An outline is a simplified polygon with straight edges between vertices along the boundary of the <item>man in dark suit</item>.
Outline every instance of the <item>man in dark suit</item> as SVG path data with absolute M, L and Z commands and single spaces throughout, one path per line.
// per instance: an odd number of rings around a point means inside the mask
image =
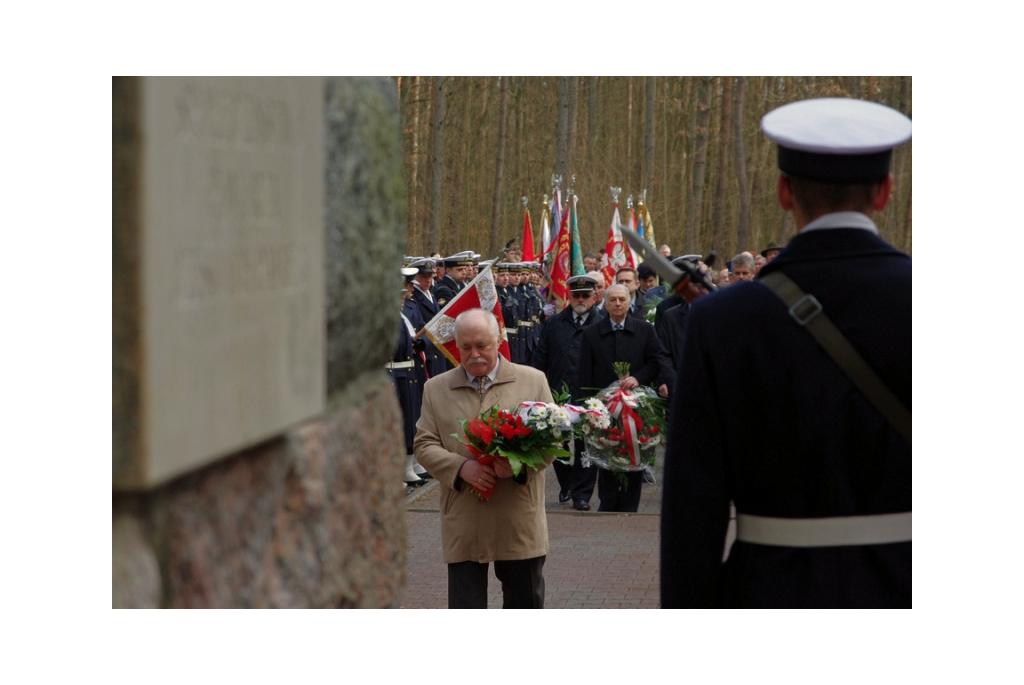
M 579 370 L 579 384 L 584 396 L 593 395 L 618 380 L 624 390 L 630 390 L 640 385 L 653 386 L 671 369 L 652 324 L 629 314 L 630 295 L 627 286 L 614 284 L 605 290 L 605 310 L 608 317 L 585 329 L 580 349 Z M 616 473 L 600 468 L 598 476 L 599 511 L 636 512 L 639 504 L 643 477 L 641 472 Z M 626 362 L 630 365 L 629 376 L 619 379 L 614 368 L 615 362 Z
M 571 396 L 570 401 L 577 404 L 594 393 L 581 391 L 579 381 L 579 366 L 580 352 L 584 331 L 601 319 L 603 315 L 594 308 L 596 279 L 585 274 L 567 279 L 566 284 L 570 291 L 570 306 L 545 321 L 541 327 L 541 334 L 532 365 L 545 373 L 553 392 L 561 391 L 564 383 L 568 388 Z M 571 466 L 557 460 L 552 464 L 560 486 L 559 503 L 565 503 L 571 499 L 575 509 L 586 512 L 590 509 L 589 502 L 596 484 L 597 470 L 595 466 L 582 467 L 584 444 L 581 439 L 576 439 L 574 460 Z
M 798 233 L 774 260 L 762 268 L 759 278 L 695 300 L 689 311 L 666 454 L 661 542 L 661 607 L 911 607 L 911 447 L 908 429 L 892 410 L 879 411 L 804 326 L 813 316 L 794 306 L 793 314 L 764 282 L 774 273 L 782 273 L 820 304 L 820 313 L 831 321 L 906 410 L 907 425 L 911 403 L 911 259 L 881 239 L 870 215 L 884 209 L 892 190 L 891 161 L 893 149 L 911 139 L 911 120 L 886 106 L 854 100 L 832 99 L 791 103 L 763 117 L 764 134 L 779 145 L 778 197 L 782 208 L 793 215 Z M 737 513 L 737 541 L 721 561 L 732 501 Z
M 616 272 L 615 279 L 616 284 L 624 285 L 628 289 L 630 297 L 629 312 L 630 316 L 638 316 L 644 319 L 644 314 L 643 309 L 645 301 L 644 295 L 639 288 L 639 278 L 637 269 L 630 267 L 623 267 Z

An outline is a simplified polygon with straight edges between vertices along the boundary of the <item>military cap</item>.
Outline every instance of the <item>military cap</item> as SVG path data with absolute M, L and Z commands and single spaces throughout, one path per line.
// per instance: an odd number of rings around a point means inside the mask
M 463 251 L 444 258 L 440 261 L 444 267 L 449 268 L 459 266 L 470 266 L 474 264 L 474 253 L 471 251 Z
M 501 262 L 496 265 L 495 267 L 496 271 L 508 273 L 510 269 L 510 264 L 506 262 Z
M 685 261 L 690 262 L 695 264 L 703 259 L 702 255 L 696 254 L 688 254 L 672 259 L 672 263 L 677 266 L 681 261 Z
M 770 112 L 762 118 L 762 129 L 766 137 L 778 145 L 778 165 L 781 171 L 792 176 L 833 183 L 867 183 L 880 181 L 888 175 L 893 149 L 911 140 L 911 120 L 896 110 L 878 103 L 846 98 L 822 98 L 789 103 Z
M 597 279 L 587 275 L 577 275 L 566 280 L 566 284 L 569 288 L 570 292 L 592 292 L 598 283 Z
M 524 264 L 520 262 L 514 263 L 509 263 L 509 271 L 513 273 L 521 273 L 524 269 Z
M 415 259 L 408 264 L 409 267 L 417 268 L 417 273 L 422 274 L 432 274 L 435 267 L 435 260 L 428 258 L 421 258 L 423 257 Z
M 402 267 L 401 272 L 405 282 L 407 283 L 411 283 L 414 277 L 419 271 L 418 269 L 410 266 L 408 267 Z

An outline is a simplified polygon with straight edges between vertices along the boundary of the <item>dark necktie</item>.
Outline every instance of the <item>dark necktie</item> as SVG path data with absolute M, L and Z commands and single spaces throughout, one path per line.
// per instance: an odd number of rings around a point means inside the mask
M 575 319 L 575 324 L 576 328 L 581 328 L 583 324 L 583 320 L 581 316 L 576 316 Z
M 486 393 L 486 385 L 488 380 L 488 376 L 484 375 L 475 377 L 475 383 L 476 383 L 481 403 L 483 403 L 484 397 Z

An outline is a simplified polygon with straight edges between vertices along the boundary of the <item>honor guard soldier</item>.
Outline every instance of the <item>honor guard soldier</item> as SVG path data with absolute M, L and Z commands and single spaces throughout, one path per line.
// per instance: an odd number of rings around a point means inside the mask
M 404 280 L 401 296 L 402 302 L 398 327 L 398 340 L 391 359 L 385 366 L 394 386 L 403 417 L 404 446 L 406 451 L 404 481 L 407 486 L 416 487 L 427 482 L 417 471 L 413 451 L 415 427 L 420 415 L 423 386 L 427 380 L 426 361 L 423 353 L 424 343 L 422 339 L 416 339 L 416 332 L 424 325 L 417 306 L 412 301 L 413 279 L 418 269 L 404 266 L 401 270 Z
M 894 185 L 890 167 L 893 150 L 911 139 L 911 119 L 881 104 L 851 99 L 830 98 L 789 103 L 763 116 L 762 130 L 778 147 L 777 195 L 781 209 L 792 214 L 797 233 L 753 281 L 731 284 L 727 289 L 693 300 L 687 319 L 665 460 L 661 540 L 661 606 L 667 608 L 740 607 L 809 608 L 912 608 L 912 457 L 911 434 L 912 358 L 912 286 L 910 257 L 883 240 L 871 216 L 885 209 Z M 736 539 L 722 562 L 731 502 L 735 503 Z
M 444 258 L 441 262 L 444 267 L 444 277 L 434 286 L 433 295 L 441 310 L 460 291 L 464 288 L 467 282 L 467 269 L 474 264 L 473 251 L 464 251 Z
M 516 302 L 517 314 L 517 326 L 518 332 L 515 349 L 513 353 L 513 359 L 516 363 L 527 364 L 527 340 L 532 331 L 532 322 L 529 315 L 527 298 L 522 284 L 525 277 L 523 263 L 516 262 L 510 264 L 510 287 Z
M 435 266 L 435 260 L 428 258 L 418 258 L 411 262 L 409 266 L 418 270 L 413 279 L 412 301 L 417 306 L 424 325 L 434 318 L 441 310 L 430 289 L 432 283 Z M 441 374 L 450 368 L 444 354 L 425 336 L 420 336 L 425 343 L 424 353 L 427 360 L 427 370 L 430 377 Z
M 517 350 L 519 338 L 518 320 L 519 314 L 518 301 L 510 284 L 510 263 L 498 263 L 495 269 L 495 282 L 510 351 Z M 512 352 L 514 361 L 519 352 Z
M 527 268 L 528 280 L 527 284 L 529 296 L 532 298 L 534 311 L 532 331 L 532 347 L 529 348 L 529 353 L 532 358 L 540 339 L 541 332 L 540 327 L 546 317 L 544 313 L 544 307 L 545 301 L 540 291 L 541 285 L 542 270 L 539 262 L 527 262 Z
M 566 284 L 570 291 L 570 306 L 544 321 L 539 328 L 541 334 L 532 365 L 546 374 L 550 387 L 557 392 L 561 391 L 564 383 L 570 393 L 570 402 L 582 405 L 582 400 L 593 395 L 593 390 L 582 391 L 579 382 L 579 367 L 580 351 L 584 330 L 602 319 L 603 315 L 595 306 L 595 287 L 598 283 L 597 279 L 586 275 L 578 275 L 567 280 Z M 559 502 L 564 503 L 572 500 L 574 508 L 581 511 L 587 511 L 597 480 L 597 467 L 593 465 L 584 468 L 582 464 L 583 439 L 575 439 L 575 454 L 572 465 L 556 460 L 553 465 L 560 487 Z

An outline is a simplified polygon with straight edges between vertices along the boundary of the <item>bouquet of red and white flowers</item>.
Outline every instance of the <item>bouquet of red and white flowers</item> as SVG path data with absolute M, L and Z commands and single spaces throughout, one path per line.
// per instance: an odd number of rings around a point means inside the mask
M 474 419 L 458 419 L 463 428 L 463 435 L 451 434 L 465 444 L 476 459 L 482 463 L 489 464 L 496 458 L 506 458 L 513 473 L 518 477 L 524 466 L 537 470 L 546 467 L 545 456 L 567 457 L 572 454 L 561 445 L 573 436 L 573 427 L 582 412 L 581 408 L 541 402 L 522 402 L 512 411 L 500 410 L 497 404 Z M 485 501 L 491 497 L 493 489 L 477 496 Z
M 652 388 L 641 386 L 623 391 L 618 380 L 593 397 L 584 401 L 584 411 L 577 430 L 585 440 L 587 458 L 602 468 L 614 471 L 652 471 L 658 452 L 663 451 L 666 434 L 668 405 Z M 620 379 L 628 375 L 628 364 L 621 369 L 617 368 Z

